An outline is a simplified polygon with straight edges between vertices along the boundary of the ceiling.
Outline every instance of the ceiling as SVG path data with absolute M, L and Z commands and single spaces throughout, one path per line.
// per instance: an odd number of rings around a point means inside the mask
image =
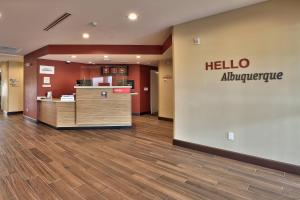
M 76 55 L 76 58 L 72 58 L 72 55 L 47 55 L 39 58 L 42 59 L 53 60 L 64 61 L 68 61 L 81 63 L 92 64 L 90 63 L 97 64 L 140 64 L 153 66 L 157 66 L 159 61 L 159 60 L 163 60 L 170 59 L 172 56 L 172 48 L 170 48 L 162 55 L 143 55 L 142 54 L 140 58 L 137 58 L 137 55 L 128 55 L 124 54 L 120 55 L 113 54 L 115 55 L 90 54 L 86 54 Z M 106 61 L 104 56 L 108 56 L 107 60 Z
M 17 54 L 24 55 L 41 47 L 51 44 L 118 44 L 161 45 L 170 33 L 170 27 L 177 24 L 227 11 L 263 1 L 265 0 L 162 0 L 59 0 L 0 0 L 0 11 L 3 15 L 0 19 L 0 45 L 19 49 Z M 43 30 L 46 26 L 66 12 L 72 13 L 71 16 L 54 28 L 47 32 Z M 128 20 L 127 15 L 131 12 L 135 12 L 139 15 L 139 19 L 134 22 Z M 87 31 L 91 36 L 89 40 L 84 40 L 81 35 Z M 92 21 L 98 21 L 98 27 L 93 27 L 88 24 Z

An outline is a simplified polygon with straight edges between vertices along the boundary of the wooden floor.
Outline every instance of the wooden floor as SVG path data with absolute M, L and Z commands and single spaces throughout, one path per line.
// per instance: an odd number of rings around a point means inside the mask
M 40 124 L 39 125 L 23 120 L 22 116 L 16 116 L 4 117 L 0 115 L 0 200 L 20 200 L 33 199 L 96 200 L 109 199 L 113 200 L 126 199 L 136 199 L 140 200 L 147 199 L 177 199 L 181 200 L 190 199 L 216 200 L 231 199 L 275 200 L 292 199 L 300 199 L 300 177 L 293 175 L 198 152 L 170 145 L 172 130 L 172 123 L 159 121 L 150 116 L 134 118 L 134 127 L 130 129 L 98 130 L 79 130 L 59 131 Z

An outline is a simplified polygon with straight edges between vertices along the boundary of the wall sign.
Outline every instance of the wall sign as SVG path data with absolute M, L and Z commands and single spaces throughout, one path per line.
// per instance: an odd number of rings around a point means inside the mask
M 144 91 L 149 91 L 149 88 L 148 87 L 144 87 Z
M 114 88 L 113 91 L 113 93 L 124 93 L 122 94 L 126 93 L 130 93 L 130 88 Z
M 221 76 L 221 81 L 242 81 L 240 82 L 245 83 L 248 81 L 260 81 L 268 82 L 274 80 L 282 80 L 285 73 L 281 72 L 274 72 L 254 73 L 242 73 L 226 72 Z M 249 67 L 250 67 L 250 60 L 246 58 L 244 58 L 237 61 L 233 60 L 227 61 L 222 61 L 206 62 L 205 66 L 205 70 L 207 71 L 222 70 L 245 69 Z
M 172 75 L 166 75 L 162 77 L 164 81 L 170 80 L 173 79 Z
M 9 85 L 12 87 L 20 87 L 20 81 L 16 79 L 9 79 Z
M 43 83 L 46 84 L 50 84 L 50 77 L 43 77 Z
M 210 62 L 206 62 L 206 70 L 215 70 L 230 69 L 247 68 L 250 66 L 250 60 L 246 58 L 242 58 L 244 59 L 241 59 L 237 62 L 236 62 L 233 60 L 227 63 L 226 61 L 220 61 Z
M 40 65 L 40 74 L 55 74 L 55 67 L 54 66 L 50 66 Z

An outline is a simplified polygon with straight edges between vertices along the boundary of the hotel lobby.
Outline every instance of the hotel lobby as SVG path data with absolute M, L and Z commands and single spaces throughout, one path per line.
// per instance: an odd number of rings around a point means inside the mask
M 54 0 L 50 1 L 28 0 L 0 0 L 0 166 L 0 200 L 103 200 L 157 199 L 168 200 L 300 200 L 300 95 L 299 91 L 300 59 L 300 1 L 296 0 L 164 0 L 160 1 L 130 0 Z

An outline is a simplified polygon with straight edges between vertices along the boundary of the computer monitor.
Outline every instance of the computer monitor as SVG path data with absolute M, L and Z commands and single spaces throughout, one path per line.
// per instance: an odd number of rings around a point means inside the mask
M 92 85 L 92 80 L 77 80 L 76 83 L 78 86 L 92 86 L 93 84 Z

